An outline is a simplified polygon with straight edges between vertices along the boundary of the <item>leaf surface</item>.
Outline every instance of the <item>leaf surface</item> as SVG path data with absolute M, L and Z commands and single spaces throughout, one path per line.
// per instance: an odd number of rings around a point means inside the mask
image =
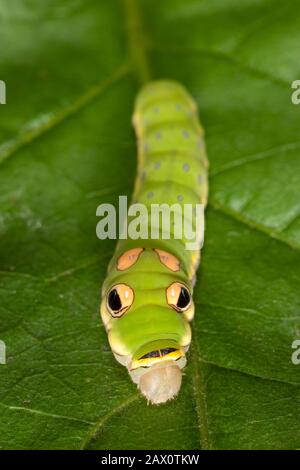
M 85 0 L 44 2 L 3 0 L 0 9 L 2 55 L 0 73 L 7 86 L 7 104 L 0 107 L 0 339 L 6 342 L 8 364 L 0 366 L 0 448 L 58 449 L 221 449 L 236 448 L 299 449 L 300 367 L 291 363 L 292 342 L 300 336 L 300 197 L 300 165 L 299 108 L 291 103 L 291 82 L 300 77 L 298 46 L 300 38 L 300 17 L 290 13 L 296 8 L 295 1 L 263 0 L 193 0 L 137 1 Z M 210 169 L 210 197 L 206 221 L 206 239 L 196 287 L 196 316 L 193 326 L 193 345 L 181 393 L 176 401 L 153 408 L 140 398 L 126 371 L 114 361 L 98 314 L 100 289 L 115 242 L 96 239 L 96 207 L 103 202 L 117 204 L 119 194 L 130 196 L 135 176 L 136 146 L 131 123 L 132 108 L 140 79 L 150 74 L 152 78 L 169 78 L 181 81 L 197 100 L 206 135 Z

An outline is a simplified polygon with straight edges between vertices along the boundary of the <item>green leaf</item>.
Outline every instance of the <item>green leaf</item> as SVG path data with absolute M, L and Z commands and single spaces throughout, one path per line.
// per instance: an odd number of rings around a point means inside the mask
M 300 108 L 291 104 L 291 82 L 300 78 L 299 50 L 300 20 L 294 1 L 264 0 L 167 0 L 137 1 L 85 0 L 40 2 L 36 0 L 2 0 L 0 8 L 2 46 L 0 76 L 7 84 L 7 105 L 0 105 L 0 339 L 6 343 L 7 365 L 0 365 L 0 447 L 4 449 L 78 449 L 234 449 L 295 449 L 300 447 L 300 366 L 292 365 L 292 342 L 300 336 L 300 303 L 299 292 L 300 266 L 300 155 L 299 118 Z M 197 99 L 206 136 L 210 167 L 210 196 L 206 222 L 206 237 L 196 290 L 197 311 L 193 327 L 193 346 L 179 399 L 160 407 L 149 406 L 138 394 L 127 373 L 113 358 L 99 316 L 100 289 L 115 242 L 96 239 L 96 207 L 103 202 L 116 203 L 120 194 L 131 195 L 135 175 L 136 147 L 131 121 L 134 98 L 141 79 L 165 77 L 181 81 Z

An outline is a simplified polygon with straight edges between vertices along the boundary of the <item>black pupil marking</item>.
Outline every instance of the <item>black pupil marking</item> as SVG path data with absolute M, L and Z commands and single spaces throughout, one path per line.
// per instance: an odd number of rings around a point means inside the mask
M 112 311 L 119 311 L 122 307 L 121 300 L 119 295 L 116 289 L 114 289 L 109 293 L 108 298 L 108 304 Z
M 188 306 L 188 305 L 190 301 L 190 295 L 188 291 L 185 287 L 182 287 L 178 299 L 177 303 L 177 307 L 182 309 Z
M 165 348 L 158 350 L 149 352 L 138 359 L 144 359 L 158 357 L 162 357 L 172 352 L 176 351 L 176 349 L 174 348 Z

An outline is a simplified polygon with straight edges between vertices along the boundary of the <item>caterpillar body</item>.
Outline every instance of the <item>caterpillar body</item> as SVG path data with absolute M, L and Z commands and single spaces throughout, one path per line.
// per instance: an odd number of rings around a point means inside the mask
M 102 290 L 101 315 L 113 354 L 118 361 L 127 368 L 132 379 L 150 403 L 159 404 L 175 397 L 180 389 L 182 377 L 181 369 L 186 365 L 186 354 L 192 341 L 190 323 L 194 315 L 194 304 L 192 298 L 195 275 L 200 259 L 200 246 L 193 250 L 185 250 L 186 239 L 184 233 L 180 239 L 165 239 L 160 230 L 158 238 L 143 240 L 122 239 L 118 241 L 117 248 L 109 266 Z M 133 200 L 148 207 L 152 204 L 206 204 L 208 191 L 207 172 L 208 165 L 205 148 L 203 130 L 198 119 L 196 103 L 182 85 L 172 81 L 153 81 L 143 87 L 136 99 L 133 121 L 138 143 L 138 165 Z

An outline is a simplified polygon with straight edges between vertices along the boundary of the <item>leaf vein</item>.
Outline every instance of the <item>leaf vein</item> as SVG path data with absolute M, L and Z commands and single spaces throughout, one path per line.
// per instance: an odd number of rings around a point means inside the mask
M 99 433 L 102 429 L 113 416 L 119 413 L 126 408 L 132 403 L 140 398 L 140 394 L 137 393 L 126 399 L 103 416 L 101 416 L 98 420 L 90 429 L 82 443 L 80 447 L 81 450 L 84 450 L 88 445 Z
M 0 164 L 24 147 L 28 145 L 63 122 L 68 118 L 76 113 L 99 96 L 115 83 L 128 74 L 128 68 L 127 64 L 123 64 L 108 77 L 89 89 L 73 102 L 64 108 L 55 113 L 50 113 L 46 118 L 40 119 L 36 119 L 27 124 L 19 133 L 16 137 L 3 143 L 0 147 Z
M 94 424 L 93 422 L 85 420 L 78 418 L 62 415 L 50 413 L 40 410 L 24 407 L 7 405 L 3 403 L 0 403 L 1 406 L 11 411 L 22 411 L 47 417 L 58 419 L 68 420 L 70 421 L 79 422 L 90 425 Z

